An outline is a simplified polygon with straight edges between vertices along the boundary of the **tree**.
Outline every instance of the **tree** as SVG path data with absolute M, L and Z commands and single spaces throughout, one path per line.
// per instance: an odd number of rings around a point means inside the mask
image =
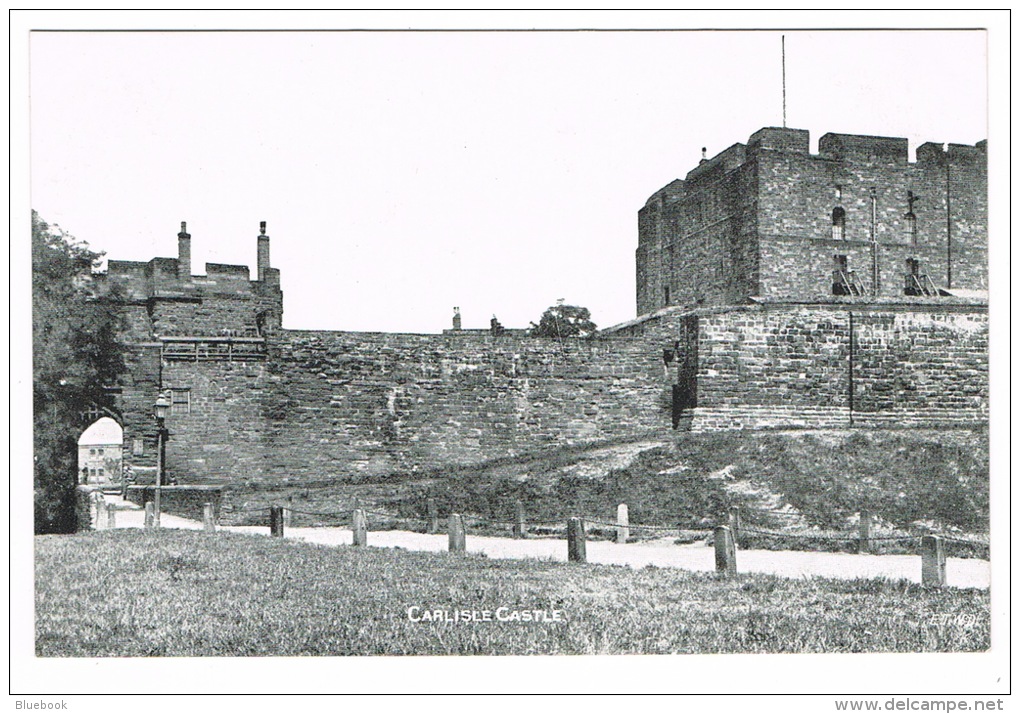
M 35 529 L 37 533 L 73 532 L 76 528 L 74 502 L 77 479 L 77 439 L 84 425 L 82 414 L 91 407 L 112 407 L 112 398 L 105 386 L 114 384 L 124 367 L 123 353 L 117 337 L 121 324 L 120 314 L 111 300 L 98 300 L 91 293 L 91 275 L 101 256 L 57 227 L 49 225 L 32 211 L 33 388 Z
M 578 337 L 590 337 L 595 334 L 597 327 L 591 320 L 590 310 L 583 307 L 564 304 L 562 299 L 544 312 L 540 320 L 539 324 L 531 323 L 530 335 L 534 337 L 551 337 L 555 338 Z

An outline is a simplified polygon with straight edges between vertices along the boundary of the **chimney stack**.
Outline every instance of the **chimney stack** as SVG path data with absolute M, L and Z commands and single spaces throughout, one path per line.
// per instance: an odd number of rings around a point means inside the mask
M 187 231 L 186 222 L 181 221 L 181 230 L 178 236 L 178 279 L 190 280 L 191 276 L 191 236 Z
M 257 279 L 261 281 L 265 280 L 265 271 L 270 268 L 270 239 L 266 232 L 266 221 L 260 221 L 260 233 L 258 237 L 257 250 Z

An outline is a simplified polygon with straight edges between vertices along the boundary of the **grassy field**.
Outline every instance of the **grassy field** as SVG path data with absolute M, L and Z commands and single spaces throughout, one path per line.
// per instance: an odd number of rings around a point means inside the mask
M 124 530 L 36 538 L 36 651 L 39 656 L 165 656 L 537 654 L 623 654 L 627 653 L 976 651 L 989 648 L 989 592 L 951 589 L 925 590 L 911 583 L 874 580 L 789 580 L 768 576 L 742 575 L 730 580 L 677 570 L 501 560 L 376 548 L 322 547 L 299 542 L 227 533 Z M 563 622 L 414 622 L 407 615 L 413 605 L 426 609 L 516 612 L 561 610 Z

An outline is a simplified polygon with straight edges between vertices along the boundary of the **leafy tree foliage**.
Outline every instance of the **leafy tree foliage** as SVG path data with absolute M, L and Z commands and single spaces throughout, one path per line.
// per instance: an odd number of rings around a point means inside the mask
M 111 407 L 111 397 L 105 386 L 114 384 L 123 367 L 123 352 L 116 339 L 122 320 L 111 301 L 94 299 L 91 288 L 91 274 L 101 256 L 57 227 L 49 225 L 32 211 L 32 245 L 34 468 L 35 529 L 37 533 L 71 532 L 76 528 L 74 502 L 77 479 L 77 440 L 86 425 L 81 415 L 92 406 Z
M 534 337 L 551 337 L 555 338 L 578 337 L 589 337 L 595 334 L 597 327 L 591 319 L 590 311 L 586 308 L 578 306 L 564 304 L 560 301 L 546 310 L 543 314 L 539 324 L 531 323 L 530 335 Z

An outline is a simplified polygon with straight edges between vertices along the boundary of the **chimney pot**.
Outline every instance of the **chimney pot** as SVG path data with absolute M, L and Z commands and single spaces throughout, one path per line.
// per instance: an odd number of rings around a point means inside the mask
M 264 282 L 266 271 L 271 267 L 270 260 L 270 238 L 266 234 L 266 221 L 260 221 L 260 233 L 257 239 L 257 279 Z
M 190 236 L 187 232 L 186 221 L 181 221 L 181 231 L 178 235 L 178 278 L 182 280 L 190 280 L 191 276 L 191 249 Z

